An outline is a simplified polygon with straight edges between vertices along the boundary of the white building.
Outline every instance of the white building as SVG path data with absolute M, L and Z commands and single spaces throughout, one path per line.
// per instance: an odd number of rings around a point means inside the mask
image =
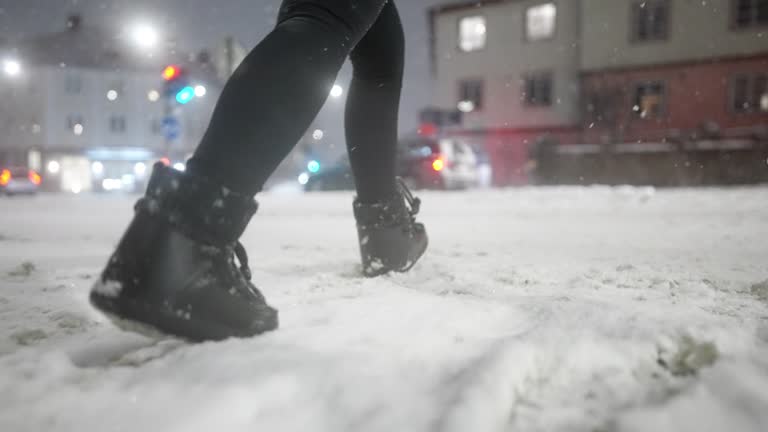
M 579 0 L 487 0 L 483 2 L 470 1 L 431 8 L 432 44 L 435 104 L 438 108 L 464 111 L 463 130 L 485 146 L 492 160 L 495 184 L 512 184 L 525 182 L 524 166 L 528 156 L 525 146 L 513 143 L 526 143 L 545 132 L 571 133 L 580 123 L 579 90 Z
M 466 113 L 466 126 L 478 128 L 503 128 L 572 125 L 578 122 L 577 104 L 572 103 L 578 96 L 578 67 L 579 63 L 578 38 L 578 2 L 570 0 L 543 1 L 539 0 L 497 0 L 482 2 L 481 8 L 476 1 L 443 6 L 433 10 L 435 92 L 437 105 L 446 109 L 458 108 Z
M 109 30 L 83 26 L 78 17 L 70 17 L 66 30 L 19 42 L 8 56 L 19 62 L 22 70 L 17 74 L 0 76 L 0 163 L 7 165 L 26 165 L 43 173 L 46 186 L 52 190 L 81 191 L 95 187 L 139 189 L 146 177 L 152 161 L 168 156 L 179 161 L 189 154 L 202 136 L 220 86 L 213 73 L 200 73 L 200 68 L 195 66 L 195 75 L 207 89 L 206 96 L 194 100 L 171 114 L 179 119 L 178 126 L 163 120 L 169 116 L 168 104 L 162 93 L 163 80 L 161 74 L 168 57 L 160 54 L 151 56 Z

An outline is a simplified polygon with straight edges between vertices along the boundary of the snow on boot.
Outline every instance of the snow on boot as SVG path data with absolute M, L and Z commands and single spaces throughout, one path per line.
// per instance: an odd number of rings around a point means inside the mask
M 358 234 L 364 275 L 368 277 L 375 277 L 392 271 L 405 272 L 411 269 L 425 252 L 428 244 L 428 239 L 424 225 L 416 222 L 415 217 L 419 212 L 421 201 L 413 196 L 403 181 L 398 179 L 400 193 L 390 200 L 370 204 L 362 203 L 356 199 L 354 205 L 354 212 L 357 223 Z
M 90 302 L 125 330 L 172 335 L 194 341 L 219 340 L 231 337 L 248 337 L 275 329 L 278 325 L 277 311 L 266 304 L 264 297 L 250 281 L 251 276 L 244 248 L 238 241 L 257 208 L 257 204 L 252 198 L 234 193 L 205 179 L 171 169 L 159 163 L 154 167 L 146 195 L 137 202 L 135 216 L 90 295 Z

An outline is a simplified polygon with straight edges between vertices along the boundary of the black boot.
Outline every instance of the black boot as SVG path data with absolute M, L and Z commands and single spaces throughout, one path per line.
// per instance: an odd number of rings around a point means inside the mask
M 237 194 L 191 174 L 178 172 L 158 163 L 154 168 L 145 197 L 137 203 L 135 217 L 90 295 L 90 302 L 126 330 L 158 332 L 197 341 L 224 339 L 230 337 L 247 337 L 275 329 L 278 325 L 277 311 L 267 305 L 263 296 L 251 282 L 245 251 L 238 241 L 258 205 L 252 198 Z M 240 266 L 235 266 L 235 255 Z
M 378 276 L 392 271 L 405 272 L 411 269 L 425 252 L 428 244 L 428 238 L 423 224 L 416 222 L 415 217 L 419 212 L 421 201 L 413 196 L 402 180 L 399 180 L 400 193 L 391 199 L 372 204 L 364 204 L 355 199 L 354 212 L 357 223 L 358 234 L 364 275 L 370 277 Z

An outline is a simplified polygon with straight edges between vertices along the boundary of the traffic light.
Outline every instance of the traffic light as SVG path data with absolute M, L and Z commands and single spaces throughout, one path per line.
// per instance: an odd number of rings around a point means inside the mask
M 165 81 L 173 81 L 179 78 L 181 74 L 181 70 L 178 66 L 174 65 L 169 65 L 164 69 L 163 74 L 162 74 Z
M 195 89 L 190 86 L 186 86 L 177 92 L 175 98 L 178 103 L 184 105 L 191 101 L 195 96 Z
M 163 91 L 166 98 L 173 100 L 183 105 L 189 102 L 194 98 L 195 94 L 194 88 L 189 85 L 189 79 L 185 70 L 176 65 L 169 65 L 162 71 L 162 76 L 164 80 Z
M 309 172 L 314 174 L 319 172 L 321 168 L 321 166 L 319 162 L 315 160 L 312 160 L 308 163 L 307 168 Z

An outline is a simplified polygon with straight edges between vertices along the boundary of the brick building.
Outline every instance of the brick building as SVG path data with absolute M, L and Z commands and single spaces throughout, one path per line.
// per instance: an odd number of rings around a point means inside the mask
M 663 0 L 599 2 L 582 1 L 582 20 L 597 24 L 582 27 L 582 63 L 584 123 L 593 127 L 585 129 L 585 141 L 606 143 L 683 141 L 701 138 L 722 138 L 747 139 L 764 134 L 768 125 L 768 0 L 725 0 L 702 2 Z

